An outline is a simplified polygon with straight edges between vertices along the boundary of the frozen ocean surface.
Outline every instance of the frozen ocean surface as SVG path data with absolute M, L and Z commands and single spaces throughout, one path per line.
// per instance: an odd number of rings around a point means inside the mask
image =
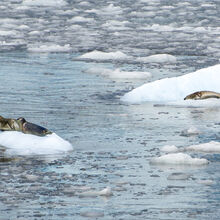
M 1 116 L 16 118 L 21 116 L 54 132 L 50 137 L 34 137 L 15 132 L 0 132 L 0 207 L 1 219 L 105 219 L 169 219 L 194 220 L 219 219 L 220 214 L 219 205 L 220 197 L 219 193 L 220 104 L 218 99 L 183 101 L 184 96 L 196 90 L 214 90 L 219 92 L 220 30 L 219 24 L 220 4 L 218 0 L 205 1 L 143 0 L 132 1 L 50 0 L 2 0 L 0 4 L 0 90 Z

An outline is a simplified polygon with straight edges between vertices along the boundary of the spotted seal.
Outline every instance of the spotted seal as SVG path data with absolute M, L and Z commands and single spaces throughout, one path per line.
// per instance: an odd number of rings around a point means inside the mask
M 188 95 L 183 99 L 186 100 L 191 99 L 195 100 L 198 100 L 212 98 L 218 98 L 216 99 L 220 98 L 220 93 L 215 92 L 211 91 L 198 91 L 193 93 L 189 95 Z

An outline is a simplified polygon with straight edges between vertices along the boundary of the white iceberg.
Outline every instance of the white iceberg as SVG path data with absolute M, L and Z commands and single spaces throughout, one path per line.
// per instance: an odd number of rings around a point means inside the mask
M 54 133 L 51 134 L 43 137 L 29 134 L 25 134 L 21 132 L 13 131 L 5 131 L 0 133 L 0 145 L 6 148 L 6 153 L 12 155 L 43 155 L 54 154 L 58 154 L 73 150 L 73 148 L 71 144 Z
M 169 154 L 154 158 L 150 161 L 152 163 L 150 164 L 154 164 L 175 165 L 191 165 L 198 166 L 208 164 L 208 160 L 207 159 L 193 158 L 189 155 L 182 153 L 173 153 Z
M 194 102 L 202 104 L 206 103 L 208 101 L 210 102 L 214 100 L 196 100 L 198 101 L 190 100 L 183 100 L 185 96 L 197 91 L 206 90 L 220 92 L 220 64 L 206 68 L 187 74 L 178 77 L 166 78 L 145 84 L 125 94 L 121 99 L 123 101 L 133 103 L 137 103 L 149 101 L 165 102 L 174 101 L 183 101 L 179 104 L 191 104 Z

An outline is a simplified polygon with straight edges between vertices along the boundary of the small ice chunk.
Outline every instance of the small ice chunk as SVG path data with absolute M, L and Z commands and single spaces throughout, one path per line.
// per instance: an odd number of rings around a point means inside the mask
M 112 188 L 108 187 L 104 189 L 100 191 L 99 190 L 99 195 L 102 196 L 111 196 L 112 194 L 111 189 Z
M 161 150 L 163 152 L 171 153 L 172 152 L 177 152 L 178 150 L 178 148 L 174 145 L 166 145 L 162 147 Z
M 210 185 L 214 184 L 214 181 L 212 180 L 199 180 L 198 183 L 205 185 Z
M 104 196 L 108 197 L 112 195 L 113 195 L 110 187 L 106 187 L 106 188 L 100 191 L 88 191 L 77 194 L 80 196 L 78 197 L 91 197 Z
M 151 73 L 147 72 L 129 71 L 123 71 L 119 69 L 111 70 L 112 69 L 100 68 L 91 68 L 85 71 L 86 72 L 94 74 L 98 74 L 102 75 L 111 79 L 119 79 L 117 80 L 124 79 L 142 79 L 146 79 L 150 77 L 151 77 Z
M 47 45 L 33 46 L 29 46 L 28 49 L 29 52 L 41 53 L 45 53 L 54 52 L 52 53 L 61 52 L 68 52 L 72 50 L 70 45 L 68 44 L 67 44 L 63 46 L 54 44 L 55 45 L 51 44 L 53 45 Z
M 87 18 L 79 16 L 76 16 L 74 17 L 67 22 L 74 23 L 84 23 L 92 22 L 96 21 L 92 18 Z
M 52 6 L 56 7 L 61 6 L 65 6 L 67 3 L 63 0 L 46 0 L 48 1 L 42 0 L 23 0 L 22 4 L 24 5 L 31 6 Z
M 186 180 L 190 178 L 192 176 L 190 174 L 177 172 L 178 173 L 173 173 L 168 176 L 167 179 L 170 180 Z
M 167 164 L 186 165 L 194 165 L 196 166 L 208 164 L 208 160 L 206 159 L 193 158 L 189 155 L 182 153 L 174 153 L 165 155 L 155 158 L 153 158 L 150 162 L 153 164 Z
M 84 217 L 93 218 L 104 217 L 104 213 L 99 211 L 88 211 L 84 212 L 81 212 L 80 215 Z
M 183 136 L 189 137 L 190 136 L 194 136 L 200 134 L 200 131 L 195 127 L 191 127 L 188 129 L 186 129 L 182 131 L 180 135 Z
M 153 55 L 146 57 L 141 57 L 137 58 L 138 63 L 139 62 L 150 63 L 175 63 L 176 61 L 176 57 L 172 55 L 166 54 L 155 54 L 157 55 Z
M 82 55 L 77 58 L 82 59 L 100 60 L 125 60 L 129 58 L 129 56 L 120 51 L 112 52 L 104 52 L 98 51 L 94 50 L 96 51 L 89 52 Z
M 205 144 L 192 145 L 185 148 L 188 151 L 195 151 L 200 152 L 211 153 L 215 152 L 213 153 L 220 153 L 220 142 L 210 141 L 212 142 L 204 143 Z

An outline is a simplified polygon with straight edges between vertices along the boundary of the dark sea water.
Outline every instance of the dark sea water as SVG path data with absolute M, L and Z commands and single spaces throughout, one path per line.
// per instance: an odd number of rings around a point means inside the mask
M 21 155 L 8 155 L 4 148 L 1 148 L 0 159 L 0 220 L 13 219 L 129 219 L 219 219 L 220 214 L 219 203 L 220 199 L 219 188 L 220 177 L 219 170 L 220 154 L 189 153 L 194 157 L 206 158 L 210 164 L 203 166 L 158 166 L 150 164 L 150 160 L 161 155 L 160 149 L 165 145 L 174 145 L 181 148 L 190 145 L 220 140 L 220 120 L 219 107 L 205 107 L 201 108 L 158 105 L 154 103 L 131 104 L 123 103 L 120 99 L 125 93 L 147 82 L 167 77 L 177 76 L 220 63 L 220 1 L 198 1 L 153 0 L 123 1 L 23 0 L 2 0 L 0 4 L 0 96 L 1 110 L 0 115 L 13 118 L 22 116 L 32 122 L 48 128 L 72 144 L 75 150 L 59 155 Z M 101 51 L 107 53 L 119 51 L 129 57 L 125 59 L 115 58 L 82 60 L 78 57 L 93 51 Z M 146 79 L 109 78 L 116 69 L 123 71 L 149 72 L 153 75 Z M 169 54 L 176 58 L 176 62 L 141 62 L 138 58 L 156 54 Z M 193 126 L 201 131 L 200 135 L 182 136 L 182 131 Z M 106 188 L 111 187 L 111 195 L 103 196 L 97 193 Z M 108 69 L 110 73 L 104 76 L 97 69 Z M 184 178 L 178 181 L 178 173 L 183 174 Z

